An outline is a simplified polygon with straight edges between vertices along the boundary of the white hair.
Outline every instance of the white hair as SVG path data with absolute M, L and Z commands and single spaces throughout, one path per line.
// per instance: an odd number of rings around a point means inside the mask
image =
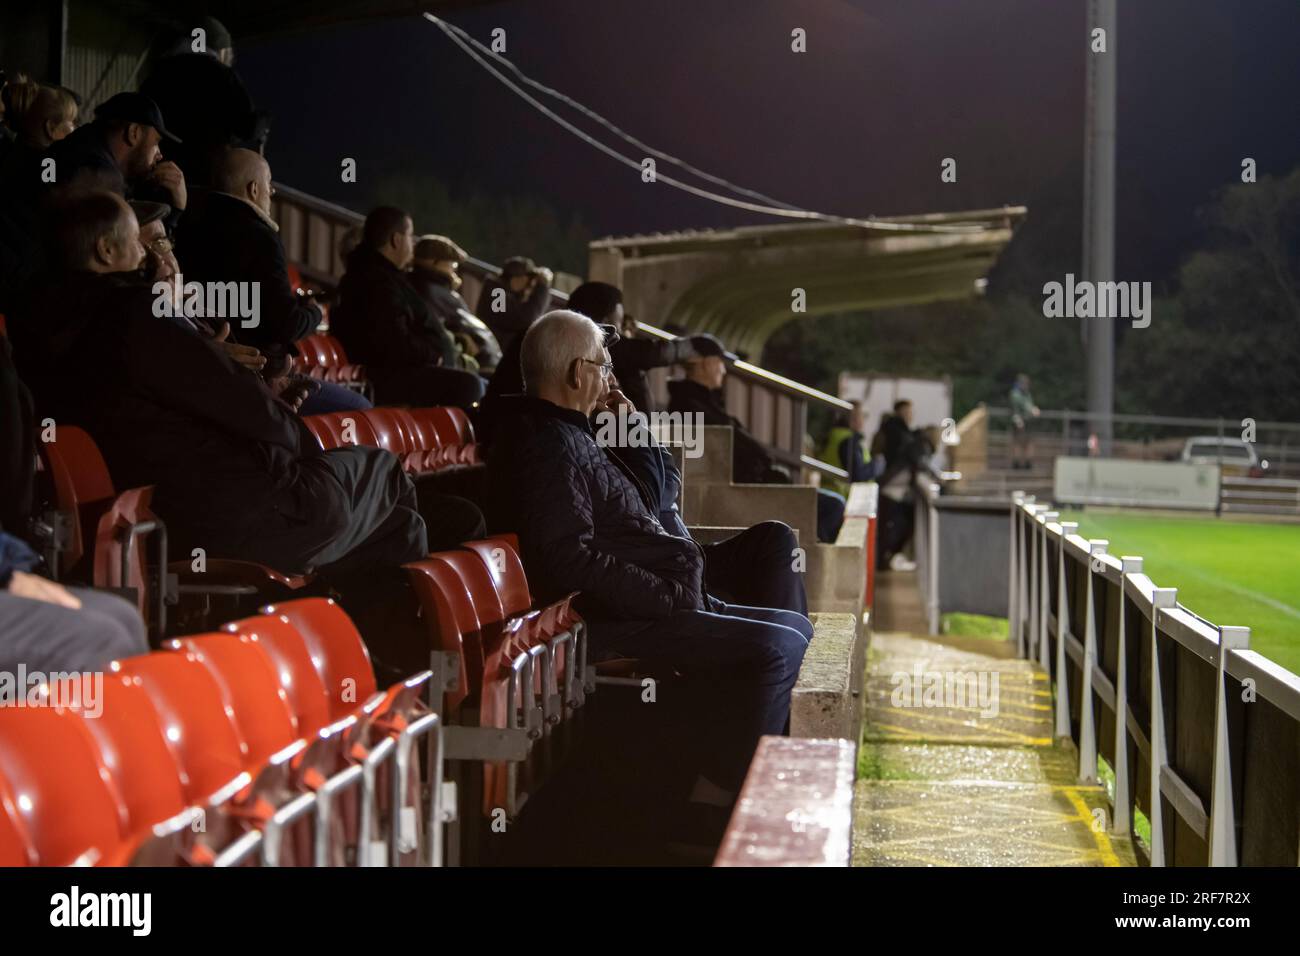
M 569 310 L 556 310 L 545 314 L 530 326 L 524 335 L 521 348 L 521 368 L 526 392 L 534 395 L 542 384 L 562 385 L 571 363 L 577 358 L 592 358 L 592 352 L 603 347 L 604 337 L 596 323 L 586 316 Z

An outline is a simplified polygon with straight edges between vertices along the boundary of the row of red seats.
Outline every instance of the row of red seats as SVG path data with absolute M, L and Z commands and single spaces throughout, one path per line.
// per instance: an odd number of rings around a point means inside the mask
M 298 372 L 325 381 L 347 385 L 351 387 L 363 387 L 367 382 L 364 365 L 350 363 L 340 341 L 335 337 L 326 333 L 314 333 L 294 343 L 299 354 L 293 359 L 293 369 Z
M 441 859 L 441 733 L 439 719 L 422 697 L 428 690 L 428 671 L 382 692 L 376 687 L 368 651 L 346 614 L 331 601 L 314 597 L 271 607 L 214 633 L 172 641 L 161 651 L 112 663 L 97 700 L 58 695 L 81 685 L 66 680 L 43 687 L 42 706 L 0 708 L 0 865 L 124 864 L 178 865 L 288 864 L 438 864 Z M 430 801 L 423 800 L 416 744 L 422 737 L 429 746 Z
M 463 409 L 452 407 L 413 408 L 385 408 L 306 416 L 303 421 L 316 437 L 322 448 L 328 449 L 354 445 L 384 448 L 396 454 L 409 472 L 422 474 L 478 464 L 480 457 L 471 422 Z
M 39 469 L 48 472 L 57 508 L 67 518 L 66 539 L 57 557 L 56 576 L 63 577 L 80 566 L 89 553 L 91 561 L 83 576 L 100 588 L 135 588 L 138 607 L 153 631 L 160 635 L 165 625 L 166 574 L 178 576 L 178 593 L 282 595 L 299 590 L 311 582 L 305 576 L 287 574 L 254 562 L 208 559 L 202 572 L 195 573 L 189 560 L 171 562 L 160 552 L 155 561 L 159 579 L 151 587 L 142 532 L 157 532 L 164 526 L 150 508 L 152 488 L 129 489 L 118 494 L 98 446 L 87 432 L 75 426 L 59 425 L 52 441 L 40 443 Z
M 571 605 L 575 594 L 542 607 L 535 607 L 513 535 L 466 543 L 463 550 L 439 552 L 405 566 L 420 604 L 430 648 L 453 654 L 458 661 L 458 671 L 447 685 L 443 713 L 448 724 L 522 732 L 527 741 L 528 756 L 521 767 L 512 762 L 485 760 L 482 811 L 488 817 L 501 808 L 512 818 L 523 805 L 529 789 L 545 774 L 554 757 L 553 735 L 576 715 L 593 683 L 586 669 L 586 639 L 582 621 Z

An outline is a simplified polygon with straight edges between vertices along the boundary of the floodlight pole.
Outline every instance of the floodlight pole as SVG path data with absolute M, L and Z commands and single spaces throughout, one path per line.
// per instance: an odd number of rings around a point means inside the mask
M 1085 121 L 1084 224 L 1082 278 L 1094 282 L 1114 281 L 1114 233 L 1117 59 L 1117 0 L 1089 0 Z M 1099 454 L 1109 457 L 1113 432 L 1111 417 L 1114 409 L 1114 317 L 1081 319 L 1081 331 L 1087 354 L 1087 403 L 1090 429 L 1099 437 Z M 1094 52 L 1093 30 L 1105 30 L 1105 52 Z

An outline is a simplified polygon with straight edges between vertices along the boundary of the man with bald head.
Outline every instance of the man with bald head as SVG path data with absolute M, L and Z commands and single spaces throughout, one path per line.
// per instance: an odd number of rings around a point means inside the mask
M 576 590 L 595 658 L 636 657 L 655 673 L 683 675 L 682 695 L 707 687 L 708 715 L 699 720 L 697 739 L 703 742 L 700 774 L 689 796 L 690 813 L 702 842 L 720 836 L 760 735 L 785 733 L 789 715 L 790 694 L 812 632 L 808 618 L 792 611 L 727 605 L 705 593 L 703 551 L 694 540 L 669 533 L 658 519 L 659 504 L 614 447 L 599 445 L 591 418 L 631 403 L 610 383 L 611 361 L 608 349 L 618 332 L 571 311 L 553 311 L 540 318 L 525 332 L 520 356 L 526 394 L 501 398 L 511 406 L 503 416 L 488 461 L 489 521 L 494 531 L 517 533 L 533 593 L 544 603 Z
M 213 189 L 195 195 L 178 229 L 176 252 L 186 282 L 256 282 L 260 284 L 260 313 L 256 326 L 248 327 L 232 321 L 231 337 L 242 344 L 254 346 L 266 355 L 272 367 L 286 365 L 294 351 L 292 343 L 314 332 L 322 315 L 312 298 L 298 295 L 290 285 L 283 247 L 275 221 L 270 216 L 273 191 L 270 166 L 262 156 L 249 149 L 227 148 L 218 155 L 212 165 Z

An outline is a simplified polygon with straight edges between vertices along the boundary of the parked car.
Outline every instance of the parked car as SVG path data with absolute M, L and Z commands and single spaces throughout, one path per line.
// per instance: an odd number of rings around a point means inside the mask
M 1184 462 L 1221 464 L 1222 475 L 1229 476 L 1262 477 L 1268 466 L 1268 461 L 1260 459 L 1252 443 L 1233 438 L 1222 438 L 1215 436 L 1196 436 L 1186 440 L 1180 457 Z

